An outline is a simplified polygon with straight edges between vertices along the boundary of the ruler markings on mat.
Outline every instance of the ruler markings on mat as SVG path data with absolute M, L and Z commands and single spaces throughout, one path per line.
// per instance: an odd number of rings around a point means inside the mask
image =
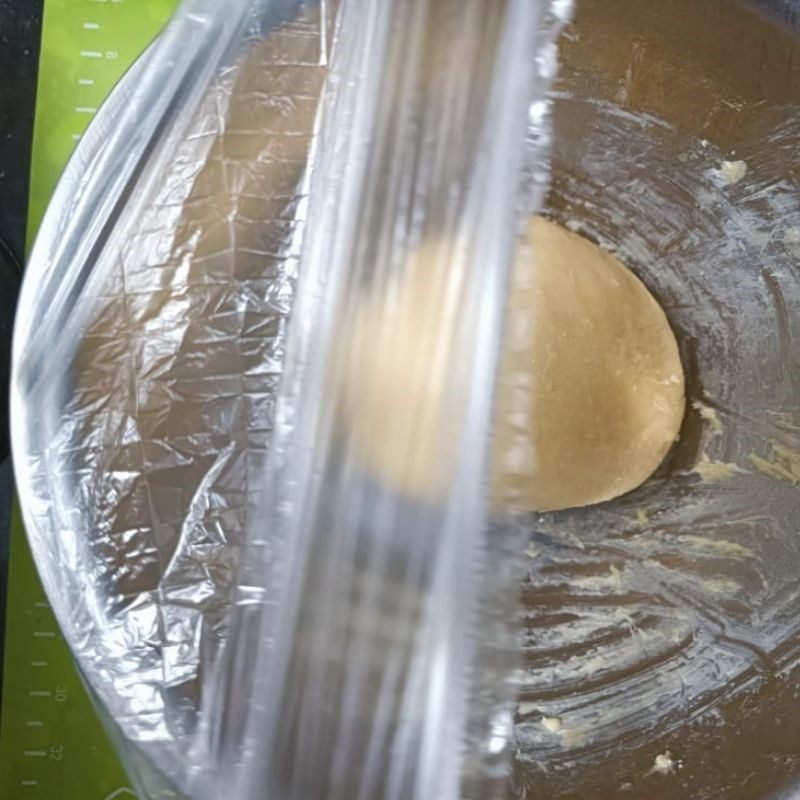
M 49 800 L 106 800 L 111 797 L 130 796 L 126 777 L 85 692 L 38 579 L 23 531 L 19 510 L 15 508 L 12 521 L 0 742 L 0 798 L 11 800 L 42 798 Z M 176 0 L 45 0 L 34 132 L 28 232 L 30 244 L 63 167 L 94 113 L 122 74 L 158 32 L 176 5 Z

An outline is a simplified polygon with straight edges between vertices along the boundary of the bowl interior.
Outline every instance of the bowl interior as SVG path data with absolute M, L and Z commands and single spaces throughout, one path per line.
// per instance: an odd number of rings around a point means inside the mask
M 522 592 L 525 617 L 523 688 L 517 718 L 516 793 L 554 798 L 761 798 L 789 783 L 800 773 L 800 721 L 792 711 L 800 686 L 800 546 L 797 517 L 800 502 L 800 178 L 800 47 L 791 30 L 739 3 L 617 0 L 613 3 L 577 2 L 576 17 L 562 41 L 563 68 L 557 87 L 552 187 L 547 213 L 613 251 L 643 279 L 663 305 L 679 341 L 687 377 L 688 406 L 680 438 L 657 474 L 639 489 L 610 504 L 535 518 L 529 575 Z

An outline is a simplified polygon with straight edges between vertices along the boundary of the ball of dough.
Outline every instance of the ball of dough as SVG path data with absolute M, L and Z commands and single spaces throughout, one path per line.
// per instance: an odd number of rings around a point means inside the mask
M 515 261 L 508 311 L 508 328 L 499 379 L 491 488 L 495 504 L 539 511 L 563 509 L 599 503 L 621 495 L 639 486 L 656 470 L 679 433 L 685 407 L 684 378 L 676 340 L 662 309 L 641 281 L 619 261 L 593 243 L 543 218 L 534 218 L 529 227 L 530 249 L 523 248 Z
M 518 250 L 512 273 L 507 332 L 498 381 L 492 463 L 492 501 L 495 508 L 540 512 L 599 503 L 634 489 L 653 473 L 677 436 L 684 411 L 684 380 L 677 345 L 664 313 L 640 280 L 608 253 L 583 238 L 538 216 L 529 225 L 527 243 Z M 453 456 L 447 445 L 454 441 L 452 426 L 458 426 L 458 401 L 447 383 L 455 339 L 455 315 L 435 299 L 447 278 L 430 267 L 437 259 L 425 258 L 430 245 L 423 247 L 395 290 L 391 311 L 376 307 L 369 298 L 354 316 L 345 384 L 349 385 L 346 424 L 360 458 L 371 473 L 402 492 L 426 499 L 439 497 L 452 474 Z
M 450 484 L 456 460 L 466 388 L 454 385 L 453 378 L 458 371 L 466 379 L 466 370 L 457 370 L 460 279 L 440 241 L 429 241 L 422 244 L 382 291 L 369 293 L 344 323 L 346 331 L 343 365 L 344 429 L 357 458 L 373 475 L 391 487 L 419 499 L 439 501 Z

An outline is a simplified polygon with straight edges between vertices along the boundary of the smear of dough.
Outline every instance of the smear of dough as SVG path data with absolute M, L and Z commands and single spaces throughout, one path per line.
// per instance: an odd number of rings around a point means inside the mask
M 750 455 L 750 460 L 755 469 L 768 477 L 788 482 L 794 485 L 800 484 L 800 453 L 773 441 L 771 447 L 770 460 L 766 459 L 754 453 Z
M 694 400 L 691 405 L 700 415 L 703 420 L 709 424 L 711 436 L 721 436 L 723 432 L 723 428 L 718 416 L 716 410 L 706 405 L 700 401 Z
M 660 774 L 664 775 L 672 773 L 675 767 L 675 763 L 671 757 L 671 753 L 668 751 L 655 757 L 654 764 L 650 771 L 651 774 Z
M 540 721 L 541 725 L 549 734 L 559 737 L 562 746 L 568 749 L 578 748 L 584 746 L 587 741 L 586 730 L 579 728 L 571 728 L 565 727 L 563 722 L 560 718 L 543 716 Z
M 542 726 L 549 732 L 553 734 L 560 734 L 562 730 L 562 724 L 560 719 L 553 717 L 543 717 L 541 721 Z
M 684 378 L 676 341 L 662 309 L 638 278 L 613 257 L 580 236 L 540 217 L 528 226 L 528 247 L 521 248 L 514 264 L 505 348 L 501 361 L 492 466 L 492 497 L 497 507 L 542 511 L 589 505 L 616 497 L 637 487 L 654 472 L 677 436 L 684 412 Z M 381 479 L 414 496 L 437 496 L 451 468 L 440 427 L 448 424 L 448 409 L 458 407 L 444 382 L 454 339 L 452 309 L 430 298 L 447 298 L 446 279 L 428 254 L 436 246 L 427 243 L 393 288 L 392 309 L 374 307 L 369 296 L 351 321 L 347 425 L 366 466 Z
M 748 169 L 746 162 L 741 160 L 737 160 L 731 161 L 723 160 L 720 164 L 718 171 L 719 175 L 725 183 L 730 184 L 736 183 L 746 176 Z
M 570 729 L 562 729 L 560 733 L 562 744 L 566 749 L 575 749 L 584 747 L 588 741 L 587 730 L 580 728 L 574 728 Z
M 705 483 L 711 483 L 721 482 L 732 478 L 737 474 L 744 473 L 745 470 L 733 463 L 719 461 L 710 459 L 708 455 L 704 452 L 692 471 L 699 475 Z
M 676 537 L 676 542 L 687 551 L 692 551 L 702 554 L 709 554 L 733 558 L 752 558 L 754 554 L 752 550 L 738 543 L 724 539 L 717 539 L 704 536 L 689 534 L 683 534 Z
M 737 594 L 743 587 L 735 580 L 730 578 L 715 577 L 703 579 L 700 583 L 705 591 L 710 594 L 733 596 Z

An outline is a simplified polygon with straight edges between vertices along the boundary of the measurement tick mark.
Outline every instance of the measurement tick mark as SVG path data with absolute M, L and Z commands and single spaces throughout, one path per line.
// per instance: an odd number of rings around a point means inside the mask
M 29 720 L 25 723 L 27 727 L 41 727 L 43 726 L 43 722 L 39 720 Z
M 85 107 L 79 106 L 74 108 L 76 113 L 94 114 L 97 110 L 97 107 Z
M 22 780 L 21 782 L 20 780 L 20 785 L 26 787 L 34 787 L 38 786 L 38 781 L 36 780 Z
M 89 30 L 96 30 L 100 28 L 100 24 L 93 22 L 84 22 L 83 24 L 83 28 Z
M 47 752 L 43 750 L 24 750 L 24 756 L 34 758 L 39 758 L 46 757 Z
M 29 691 L 28 695 L 31 697 L 51 697 L 53 692 L 48 691 L 38 690 Z
M 45 667 L 49 664 L 48 663 L 47 661 L 39 660 L 35 660 L 30 662 L 31 667 L 38 667 L 36 668 Z
M 86 50 L 80 50 L 80 57 L 91 58 L 102 58 L 103 56 L 102 52 L 98 51 Z
M 33 604 L 35 608 L 49 608 L 49 603 L 42 601 L 38 601 Z
M 54 638 L 56 635 L 56 633 L 52 631 L 34 631 L 32 635 L 36 638 Z

